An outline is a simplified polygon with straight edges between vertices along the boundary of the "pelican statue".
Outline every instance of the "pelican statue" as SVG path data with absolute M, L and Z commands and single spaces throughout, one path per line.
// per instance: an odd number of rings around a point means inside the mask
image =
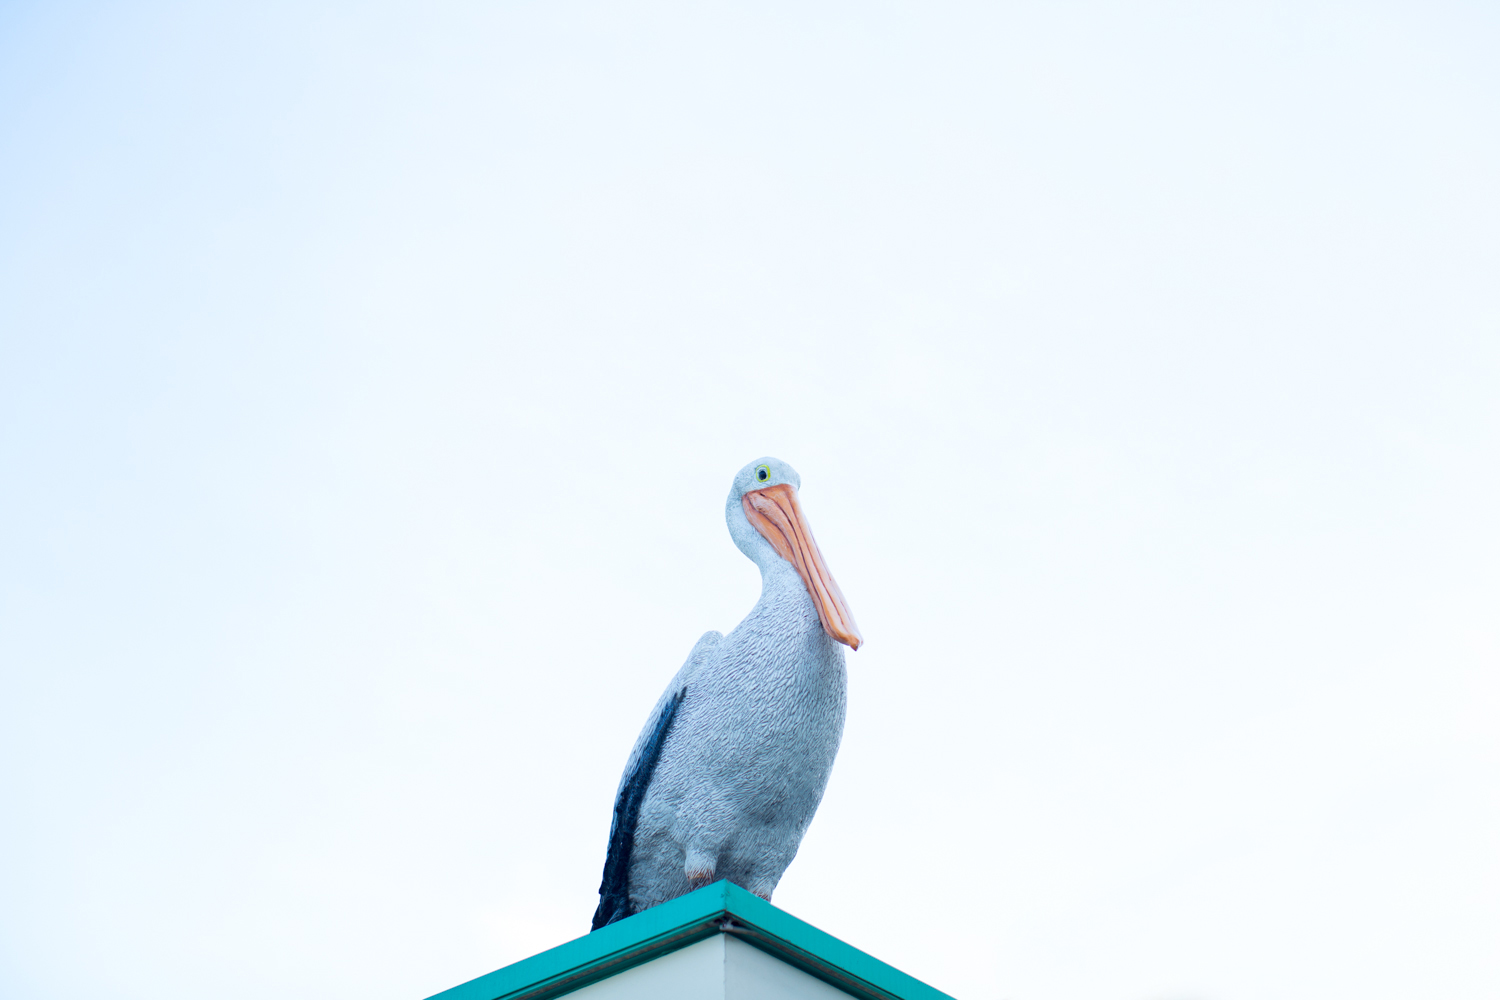
M 786 463 L 768 456 L 744 467 L 735 477 L 724 508 L 729 531 L 737 547 L 762 570 L 762 593 L 754 608 L 727 636 L 712 630 L 701 637 L 655 706 L 631 752 L 617 792 L 598 907 L 591 922 L 594 930 L 719 879 L 727 879 L 768 900 L 794 856 L 822 797 L 842 735 L 846 706 L 846 674 L 842 644 L 858 650 L 863 640 L 813 538 L 799 502 L 800 476 Z

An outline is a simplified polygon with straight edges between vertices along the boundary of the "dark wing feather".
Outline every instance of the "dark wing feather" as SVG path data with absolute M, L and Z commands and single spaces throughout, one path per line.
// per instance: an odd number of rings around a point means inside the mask
M 591 930 L 595 930 L 631 914 L 628 887 L 629 866 L 639 811 L 667 733 L 686 691 L 683 686 L 670 697 L 631 772 L 620 790 L 616 800 L 607 855 L 600 890 L 600 901 L 593 917 Z
M 633 751 L 617 793 L 600 893 L 600 901 L 590 928 L 594 930 L 634 913 L 629 898 L 629 871 L 639 813 L 664 743 L 693 673 L 712 652 L 722 637 L 721 633 L 714 631 L 703 635 L 655 708 Z

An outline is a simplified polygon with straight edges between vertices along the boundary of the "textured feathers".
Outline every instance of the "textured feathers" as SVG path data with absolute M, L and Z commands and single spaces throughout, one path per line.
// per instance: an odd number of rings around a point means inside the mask
M 656 762 L 635 826 L 628 878 L 632 913 L 686 894 L 707 879 L 725 878 L 768 899 L 793 859 L 824 792 L 841 737 L 845 714 L 846 682 L 843 647 L 827 635 L 804 585 L 793 568 L 779 559 L 767 573 L 761 601 L 697 669 Z

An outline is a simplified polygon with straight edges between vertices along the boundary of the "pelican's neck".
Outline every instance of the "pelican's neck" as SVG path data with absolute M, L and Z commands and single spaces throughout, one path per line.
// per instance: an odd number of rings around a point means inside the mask
M 762 578 L 762 601 L 788 592 L 806 594 L 806 586 L 793 565 L 788 561 L 773 553 L 772 558 L 759 562 Z
M 732 538 L 739 550 L 760 569 L 762 576 L 762 592 L 758 607 L 784 603 L 788 596 L 811 604 L 811 598 L 801 577 L 794 566 L 777 552 L 772 546 L 747 520 L 739 497 L 732 494 L 726 504 L 726 521 Z
M 751 617 L 763 622 L 775 632 L 788 638 L 792 636 L 824 632 L 816 607 L 801 576 L 790 562 L 773 555 L 773 558 L 759 563 L 762 574 L 762 591 Z

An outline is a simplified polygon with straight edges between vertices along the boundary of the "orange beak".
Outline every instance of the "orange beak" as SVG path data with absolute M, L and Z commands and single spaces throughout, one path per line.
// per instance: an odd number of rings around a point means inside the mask
M 742 498 L 742 505 L 748 520 L 782 557 L 795 567 L 813 600 L 821 622 L 830 637 L 857 650 L 863 641 L 842 594 L 827 568 L 802 512 L 795 488 L 787 483 L 745 493 Z

